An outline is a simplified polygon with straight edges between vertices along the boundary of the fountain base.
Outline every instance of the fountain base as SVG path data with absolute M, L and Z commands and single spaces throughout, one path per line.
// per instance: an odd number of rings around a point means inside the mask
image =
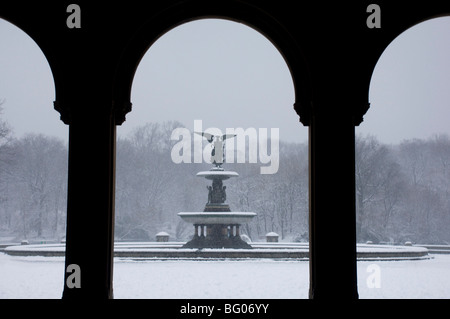
M 183 248 L 242 248 L 249 249 L 253 248 L 240 237 L 240 225 L 249 221 L 257 214 L 250 212 L 214 212 L 188 213 L 184 212 L 177 214 L 185 221 L 194 224 L 194 235 L 192 239 L 183 246 Z

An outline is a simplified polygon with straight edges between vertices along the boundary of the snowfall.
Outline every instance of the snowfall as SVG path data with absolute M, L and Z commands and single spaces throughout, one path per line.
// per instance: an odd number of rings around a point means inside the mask
M 150 260 L 138 261 L 129 259 L 115 258 L 114 269 L 114 297 L 118 299 L 139 299 L 143 298 L 154 299 L 228 299 L 295 299 L 308 297 L 309 281 L 309 261 L 282 261 L 264 259 L 208 261 L 182 260 Z M 420 298 L 450 298 L 450 255 L 436 255 L 427 260 L 393 261 L 358 261 L 358 285 L 359 297 L 372 299 L 383 298 L 401 299 Z M 61 298 L 63 285 L 64 267 L 64 257 L 29 257 L 11 256 L 0 252 L 0 298 L 5 299 L 14 298 L 18 299 Z M 330 272 L 334 267 L 330 265 Z

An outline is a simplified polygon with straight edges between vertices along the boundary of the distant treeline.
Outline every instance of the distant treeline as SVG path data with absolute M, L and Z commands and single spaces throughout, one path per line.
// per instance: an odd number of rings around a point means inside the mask
M 357 218 L 357 237 L 359 241 L 388 242 L 402 243 L 406 241 L 411 241 L 417 243 L 450 243 L 450 141 L 448 135 L 437 135 L 426 140 L 413 139 L 404 141 L 398 145 L 383 145 L 373 136 L 358 136 L 356 140 L 356 196 Z
M 399 243 L 410 241 L 417 243 L 450 243 L 450 141 L 447 135 L 437 135 L 427 140 L 408 140 L 398 145 L 384 145 L 372 136 L 358 136 L 356 140 L 356 176 L 357 238 L 360 243 L 365 241 Z M 210 169 L 210 164 L 174 164 L 169 154 L 175 142 L 170 140 L 171 132 L 181 123 L 167 122 L 163 123 L 150 123 L 137 128 L 128 136 L 117 140 L 115 240 L 154 240 L 159 230 L 168 232 L 172 240 L 184 241 L 192 236 L 193 226 L 182 221 L 176 214 L 182 211 L 202 211 L 207 200 L 208 181 L 195 176 L 198 171 Z M 0 122 L 0 236 L 4 238 L 27 239 L 61 239 L 65 234 L 67 183 L 67 147 L 61 140 L 43 135 L 31 134 L 21 138 L 13 138 L 5 122 Z M 271 231 L 277 232 L 284 240 L 308 241 L 308 149 L 306 144 L 280 143 L 279 171 L 272 175 L 260 175 L 260 164 L 225 163 L 224 168 L 238 172 L 240 176 L 224 182 L 227 187 L 227 201 L 233 211 L 251 211 L 257 213 L 257 217 L 240 230 L 254 240 L 258 240 Z M 330 202 L 331 213 L 343 213 Z

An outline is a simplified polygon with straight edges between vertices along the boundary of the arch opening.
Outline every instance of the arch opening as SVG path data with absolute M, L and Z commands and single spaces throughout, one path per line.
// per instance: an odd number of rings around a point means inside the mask
M 0 138 L 0 242 L 10 244 L 58 243 L 65 237 L 66 220 L 68 136 L 68 128 L 59 119 L 59 114 L 53 108 L 55 93 L 55 85 L 52 72 L 48 61 L 38 44 L 22 29 L 4 19 L 0 19 L 0 39 L 2 46 L 0 54 Z M 49 275 L 49 281 L 54 280 L 55 284 L 44 287 L 32 287 L 26 280 L 40 275 L 33 267 L 17 264 L 15 268 L 7 267 L 2 275 L 15 281 L 7 290 L 6 298 L 39 298 L 43 294 L 60 298 L 62 287 L 58 283 L 62 273 Z M 28 287 L 26 292 L 19 287 Z
M 15 133 L 20 136 L 30 131 L 34 131 L 56 136 L 63 138 L 67 141 L 67 127 L 58 121 L 52 121 L 49 125 L 45 125 L 47 119 L 58 118 L 58 114 L 53 108 L 53 102 L 55 98 L 55 83 L 50 65 L 44 53 L 39 46 L 29 35 L 13 24 L 3 19 L 0 19 L 1 26 L 0 31 L 5 43 L 2 47 L 2 78 L 0 98 L 4 100 L 5 114 L 11 124 L 15 129 Z M 18 61 L 12 64 L 11 61 Z
M 448 232 L 450 221 L 448 214 L 450 210 L 448 196 L 450 173 L 447 167 L 450 160 L 450 108 L 448 103 L 450 96 L 447 86 L 450 82 L 450 47 L 448 41 L 450 30 L 450 17 L 444 16 L 424 21 L 409 28 L 392 41 L 380 57 L 373 73 L 370 85 L 371 107 L 365 116 L 365 120 L 356 130 L 356 203 L 358 242 L 369 242 L 399 245 L 416 245 L 429 247 L 429 252 L 436 260 L 442 256 L 436 256 L 432 245 L 447 245 L 449 241 Z M 433 280 L 423 280 L 418 276 L 413 278 L 402 276 L 408 272 L 407 266 L 403 264 L 402 273 L 392 277 L 392 269 L 386 267 L 386 280 L 395 282 L 396 291 L 402 291 L 401 296 L 388 289 L 366 289 L 367 285 L 359 285 L 360 298 L 445 298 L 445 293 L 436 291 Z M 431 261 L 421 261 L 417 266 L 417 271 L 427 270 Z M 362 270 L 357 272 L 360 279 L 364 276 Z M 423 295 L 416 295 L 417 290 L 423 291 Z
M 450 68 L 447 56 L 450 49 L 445 37 L 450 27 L 450 18 L 446 16 L 427 20 L 410 27 L 399 35 L 386 48 L 380 57 L 373 71 L 369 93 L 371 108 L 366 114 L 367 119 L 360 129 L 361 133 L 372 131 L 377 133 L 384 142 L 391 143 L 398 143 L 407 138 L 427 138 L 434 133 L 441 132 L 448 133 L 448 123 L 445 116 L 440 116 L 449 110 L 445 102 L 450 98 L 445 86 L 450 80 L 448 74 Z M 390 127 L 396 127 L 400 118 L 408 118 L 402 130 L 390 131 L 382 130 L 377 124 L 381 122 Z
M 123 55 L 116 72 L 114 87 L 114 100 L 117 104 L 117 108 L 128 113 L 131 109 L 131 90 L 136 71 L 142 59 L 151 46 L 168 32 L 190 22 L 205 20 L 223 20 L 247 27 L 256 32 L 270 42 L 284 60 L 285 64 L 289 70 L 294 88 L 294 103 L 289 107 L 294 107 L 300 118 L 299 119 L 305 126 L 309 124 L 309 114 L 308 110 L 312 96 L 312 92 L 309 71 L 299 44 L 283 26 L 269 14 L 260 10 L 256 11 L 242 4 L 230 4 L 222 8 L 222 5 L 202 6 L 201 8 L 183 7 L 183 5 L 176 11 L 161 12 L 155 16 L 139 30 Z M 122 124 L 125 119 L 125 115 L 116 118 L 117 125 Z
M 250 163 L 251 147 L 245 149 L 244 163 L 239 163 L 237 154 L 233 162 L 226 161 L 223 165 L 226 169 L 236 171 L 241 177 L 226 182 L 228 203 L 232 209 L 239 211 L 255 211 L 258 215 L 253 222 L 239 227 L 239 233 L 255 242 L 264 241 L 266 233 L 276 231 L 282 241 L 308 241 L 308 185 L 307 130 L 300 124 L 293 108 L 295 93 L 292 77 L 284 59 L 270 41 L 250 27 L 225 19 L 200 19 L 179 25 L 166 33 L 154 42 L 140 62 L 134 78 L 132 87 L 133 111 L 127 115 L 127 119 L 118 129 L 116 177 L 116 240 L 153 240 L 154 235 L 163 231 L 169 234 L 169 241 L 185 242 L 192 236 L 192 227 L 177 217 L 177 212 L 202 210 L 206 200 L 205 181 L 194 176 L 200 170 L 210 170 L 211 164 L 207 162 L 210 151 L 206 140 L 200 143 L 201 162 L 195 162 L 194 131 L 212 129 L 225 133 L 227 129 L 242 129 L 247 147 L 256 140 L 267 144 L 256 144 L 256 162 Z M 188 129 L 192 154 L 184 158 L 187 162 L 175 163 L 172 150 L 181 140 L 181 136 L 170 139 L 175 129 Z M 260 153 L 266 145 L 269 157 L 279 151 L 279 164 L 272 174 L 261 174 L 261 166 L 269 167 L 272 163 L 262 163 Z M 295 287 L 294 294 L 301 298 L 307 298 L 307 291 L 299 291 Z M 304 278 L 308 277 L 308 264 L 299 266 L 306 270 Z M 120 288 L 115 286 L 115 295 L 120 296 Z M 276 139 L 280 141 L 276 148 L 271 141 Z M 162 137 L 164 143 L 158 143 L 157 139 Z
M 251 102 L 254 109 L 254 116 L 258 117 L 258 113 L 270 111 L 274 114 L 281 108 L 286 110 L 284 119 L 275 124 L 279 126 L 287 122 L 290 127 L 297 127 L 298 121 L 293 109 L 295 101 L 295 90 L 292 74 L 289 69 L 279 50 L 263 35 L 251 27 L 225 19 L 202 18 L 182 24 L 168 31 L 149 47 L 142 59 L 133 79 L 132 94 L 132 103 L 136 108 L 145 103 L 156 111 L 161 102 L 151 103 L 141 94 L 153 90 L 148 96 L 156 95 L 163 85 L 167 85 L 165 95 L 170 96 L 171 85 L 179 89 L 183 88 L 183 92 L 186 96 L 205 95 L 210 105 L 200 105 L 198 112 L 210 113 L 214 109 L 213 105 L 218 104 L 217 109 L 229 108 L 230 117 L 242 107 Z M 191 73 L 202 72 L 198 77 L 197 83 L 190 83 L 186 77 L 182 77 L 182 72 Z M 306 139 L 300 128 L 296 131 L 291 129 L 283 139 L 289 140 L 290 136 L 300 136 L 303 143 Z M 156 78 L 152 84 L 145 88 L 144 72 L 153 73 Z M 278 92 L 286 97 L 278 105 L 270 95 Z M 208 23 L 216 23 L 215 29 L 219 34 L 208 33 L 201 29 L 208 28 Z M 156 59 L 166 59 L 165 65 L 158 65 L 152 62 L 151 55 Z M 194 100 L 187 103 L 177 102 L 176 106 L 182 111 L 186 104 L 198 102 Z M 236 96 L 245 94 L 245 88 L 251 92 L 240 100 Z M 131 112 L 123 128 L 133 121 Z M 271 83 L 266 77 L 277 77 Z M 265 85 L 258 93 L 257 85 Z M 237 121 L 236 116 L 226 122 Z M 188 114 L 182 113 L 179 117 L 184 118 Z M 229 53 L 221 55 L 220 50 Z M 250 39 L 251 43 L 245 43 L 246 39 Z M 227 105 L 223 105 L 223 100 L 227 100 Z M 235 84 L 231 79 L 234 73 Z M 221 88 L 227 86 L 231 87 L 224 90 Z M 203 38 L 195 34 L 202 33 Z M 188 105 L 192 108 L 199 105 Z M 190 123 L 195 118 L 190 117 Z M 186 52 L 181 51 L 185 46 Z M 202 59 L 195 57 L 202 55 Z M 267 106 L 270 102 L 272 107 Z M 139 118 L 138 114 L 133 117 Z

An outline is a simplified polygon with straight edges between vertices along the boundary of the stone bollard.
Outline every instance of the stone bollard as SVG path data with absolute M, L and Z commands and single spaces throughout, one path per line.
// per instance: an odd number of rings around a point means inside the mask
M 277 233 L 273 232 L 270 232 L 266 234 L 266 242 L 278 242 L 279 235 Z
M 160 233 L 156 234 L 156 241 L 159 242 L 168 242 L 169 238 L 169 234 L 165 232 L 158 232 Z

